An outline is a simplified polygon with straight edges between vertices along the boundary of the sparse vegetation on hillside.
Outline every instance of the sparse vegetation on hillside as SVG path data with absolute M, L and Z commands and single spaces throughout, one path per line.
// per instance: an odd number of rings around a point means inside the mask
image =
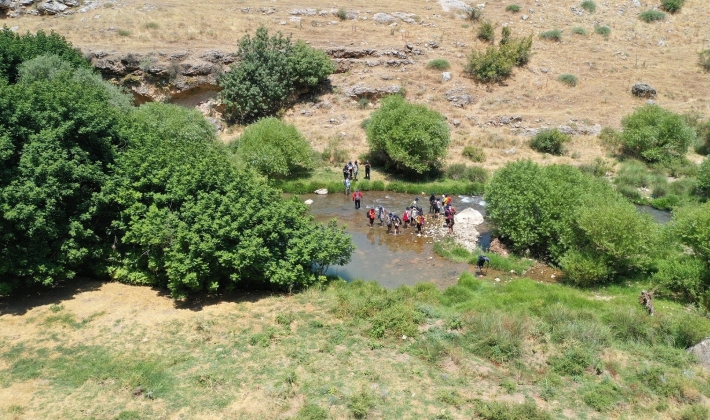
M 560 74 L 562 75 L 558 76 L 557 80 L 571 87 L 575 87 L 578 83 L 578 78 L 575 76 L 571 74 Z
M 471 145 L 467 145 L 469 146 L 465 146 L 462 152 L 462 155 L 467 158 L 474 162 L 485 162 L 486 158 L 485 152 L 481 148 Z
M 667 12 L 674 14 L 680 11 L 685 2 L 685 0 L 661 0 L 661 5 L 663 9 Z
M 398 95 L 393 95 L 382 100 L 380 109 L 374 112 L 366 129 L 368 142 L 373 153 L 382 153 L 394 168 L 403 171 L 412 171 L 420 174 L 438 165 L 441 158 L 445 156 L 450 139 L 450 130 L 443 116 L 437 112 L 433 111 L 422 105 L 408 103 L 404 98 Z
M 603 25 L 599 25 L 595 26 L 595 33 L 599 35 L 601 35 L 606 39 L 608 39 L 610 34 L 611 34 L 611 29 L 609 26 Z
M 656 10 L 654 10 L 650 9 L 652 10 L 647 10 L 639 14 L 639 18 L 645 22 L 649 23 L 652 22 L 657 21 L 664 20 L 666 16 L 663 12 Z
M 549 30 L 541 33 L 540 36 L 541 39 L 553 41 L 558 42 L 560 42 L 562 38 L 562 32 L 559 30 L 555 29 L 553 30 Z
M 710 72 L 710 48 L 707 48 L 699 53 L 699 62 L 701 67 L 702 67 L 705 72 Z
M 482 16 L 482 11 L 478 8 L 474 6 L 469 6 L 465 11 L 467 18 L 472 21 L 479 21 Z
M 572 30 L 573 35 L 574 34 L 581 35 L 587 35 L 587 31 L 584 28 L 580 27 L 574 27 Z
M 315 88 L 334 72 L 335 66 L 325 52 L 316 50 L 300 40 L 293 45 L 290 37 L 285 37 L 280 32 L 270 37 L 265 27 L 260 27 L 253 38 L 248 35 L 241 39 L 237 53 L 237 64 L 219 78 L 218 82 L 221 88 L 220 98 L 225 106 L 225 115 L 229 120 L 241 123 L 249 123 L 266 116 L 273 116 L 286 105 L 293 94 L 306 92 Z
M 594 1 L 590 0 L 585 0 L 581 3 L 580 7 L 590 13 L 594 13 L 596 9 L 596 4 Z
M 444 59 L 433 59 L 427 63 L 427 68 L 434 69 L 442 71 L 444 70 L 448 70 L 450 67 L 450 62 Z
M 485 20 L 487 21 L 482 22 L 478 29 L 477 34 L 477 38 L 483 41 L 490 43 L 494 43 L 495 37 L 495 25 L 489 20 Z
M 516 13 L 520 12 L 521 9 L 519 5 L 517 4 L 510 4 L 506 6 L 505 10 L 509 12 Z

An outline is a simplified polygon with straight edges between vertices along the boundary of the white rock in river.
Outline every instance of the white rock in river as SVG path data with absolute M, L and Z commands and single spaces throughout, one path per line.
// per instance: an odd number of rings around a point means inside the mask
M 305 200 L 304 202 L 306 205 L 310 205 L 313 204 L 313 200 L 311 199 L 307 199 L 309 200 Z
M 322 188 L 315 191 L 315 194 L 322 195 L 326 195 L 328 194 L 328 190 L 326 188 Z

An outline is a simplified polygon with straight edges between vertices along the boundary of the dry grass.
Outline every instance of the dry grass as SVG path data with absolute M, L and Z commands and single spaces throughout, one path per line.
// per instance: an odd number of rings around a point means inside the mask
M 295 106 L 285 116 L 309 137 L 317 150 L 324 150 L 329 139 L 344 133 L 344 146 L 355 156 L 367 150 L 365 135 L 359 124 L 372 110 L 361 109 L 355 100 L 342 96 L 342 88 L 360 82 L 371 85 L 401 84 L 406 87 L 408 99 L 433 107 L 448 117 L 464 121 L 455 131 L 465 131 L 473 142 L 487 131 L 525 143 L 525 138 L 510 135 L 509 127 L 489 127 L 485 122 L 498 116 L 519 115 L 523 117 L 522 127 L 566 125 L 570 119 L 586 118 L 602 126 L 620 127 L 620 118 L 644 102 L 630 96 L 630 87 L 637 82 L 649 83 L 659 91 L 657 103 L 676 112 L 696 111 L 710 116 L 710 101 L 698 92 L 710 92 L 710 82 L 697 64 L 697 50 L 707 44 L 704 1 L 689 0 L 680 12 L 652 25 L 641 23 L 636 14 L 642 10 L 620 0 L 599 4 L 594 14 L 574 15 L 565 1 L 539 6 L 531 0 L 519 3 L 522 12 L 516 15 L 505 12 L 506 3 L 487 3 L 483 16 L 498 24 L 498 31 L 505 24 L 512 29 L 513 36 L 536 34 L 555 27 L 563 30 L 563 43 L 552 43 L 534 40 L 530 65 L 516 71 L 504 86 L 483 86 L 463 77 L 462 68 L 471 49 L 483 49 L 486 44 L 476 39 L 477 24 L 468 23 L 458 11 L 444 12 L 436 2 L 413 3 L 405 0 L 394 0 L 376 5 L 363 0 L 355 0 L 344 6 L 345 12 L 358 11 L 361 19 L 342 21 L 335 16 L 302 16 L 300 22 L 290 21 L 290 11 L 296 8 L 332 9 L 334 3 L 321 0 L 288 0 L 277 3 L 268 2 L 215 0 L 209 4 L 184 0 L 146 2 L 127 0 L 113 6 L 67 17 L 23 17 L 10 21 L 22 31 L 57 30 L 84 50 L 115 52 L 165 52 L 190 50 L 195 56 L 208 49 L 234 50 L 238 39 L 263 25 L 306 40 L 316 47 L 344 46 L 351 48 L 401 49 L 409 42 L 426 53 L 415 57 L 416 64 L 405 68 L 355 67 L 349 72 L 332 76 L 335 92 L 321 97 L 334 105 L 329 109 L 312 109 L 304 104 Z M 424 25 L 400 22 L 394 27 L 375 23 L 371 17 L 376 12 L 399 12 L 415 13 Z M 444 98 L 445 92 L 455 86 L 469 89 L 477 101 L 464 110 L 451 106 Z M 609 39 L 571 36 L 574 26 L 593 30 L 595 22 L 602 22 L 612 29 Z M 442 84 L 440 74 L 426 70 L 426 63 L 437 58 L 451 61 L 452 81 Z M 554 81 L 563 73 L 576 74 L 581 84 L 573 90 Z M 591 160 L 600 155 L 597 145 L 590 149 L 578 148 L 582 160 Z M 526 157 L 540 158 L 518 146 L 518 153 L 501 157 L 501 161 Z M 492 158 L 485 165 L 490 168 L 498 167 L 497 150 L 485 150 Z M 461 145 L 454 144 L 450 154 L 452 163 L 459 160 Z M 439 43 L 439 49 L 427 50 L 422 44 L 433 39 Z M 263 7 L 276 10 L 273 14 L 265 14 L 256 10 Z M 536 10 L 525 22 L 522 17 L 531 7 Z M 327 123 L 332 117 L 341 120 L 339 126 Z M 303 108 L 313 113 L 311 117 L 300 114 Z M 119 36 L 118 29 L 130 32 L 129 36 Z M 474 117 L 479 123 L 472 123 L 465 117 Z M 241 10 L 252 7 L 248 14 Z

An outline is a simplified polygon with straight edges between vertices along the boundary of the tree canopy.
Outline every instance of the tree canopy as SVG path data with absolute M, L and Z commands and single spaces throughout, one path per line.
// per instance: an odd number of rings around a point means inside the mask
M 443 115 L 422 105 L 408 103 L 401 95 L 392 95 L 382 100 L 380 108 L 373 113 L 367 126 L 367 138 L 372 151 L 383 153 L 392 164 L 399 169 L 410 172 L 422 173 L 438 165 L 440 161 L 446 154 L 450 139 L 450 131 Z
M 222 89 L 219 96 L 226 109 L 225 115 L 228 119 L 241 123 L 250 123 L 263 117 L 276 115 L 278 111 L 286 106 L 293 96 L 311 90 L 326 80 L 328 76 L 334 72 L 335 66 L 325 53 L 314 49 L 302 41 L 293 44 L 290 37 L 286 37 L 280 32 L 270 37 L 267 29 L 263 26 L 258 28 L 254 37 L 247 35 L 239 41 L 236 64 L 219 78 L 218 83 Z

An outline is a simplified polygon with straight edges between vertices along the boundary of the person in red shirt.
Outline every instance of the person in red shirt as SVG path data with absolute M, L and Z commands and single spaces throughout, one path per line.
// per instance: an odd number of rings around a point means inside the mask
M 375 214 L 375 209 L 373 208 L 371 208 L 368 213 L 369 222 L 371 229 L 373 226 L 376 215 Z
M 357 190 L 353 193 L 352 198 L 352 199 L 355 203 L 355 209 L 360 209 L 361 205 L 362 193 L 358 190 Z

